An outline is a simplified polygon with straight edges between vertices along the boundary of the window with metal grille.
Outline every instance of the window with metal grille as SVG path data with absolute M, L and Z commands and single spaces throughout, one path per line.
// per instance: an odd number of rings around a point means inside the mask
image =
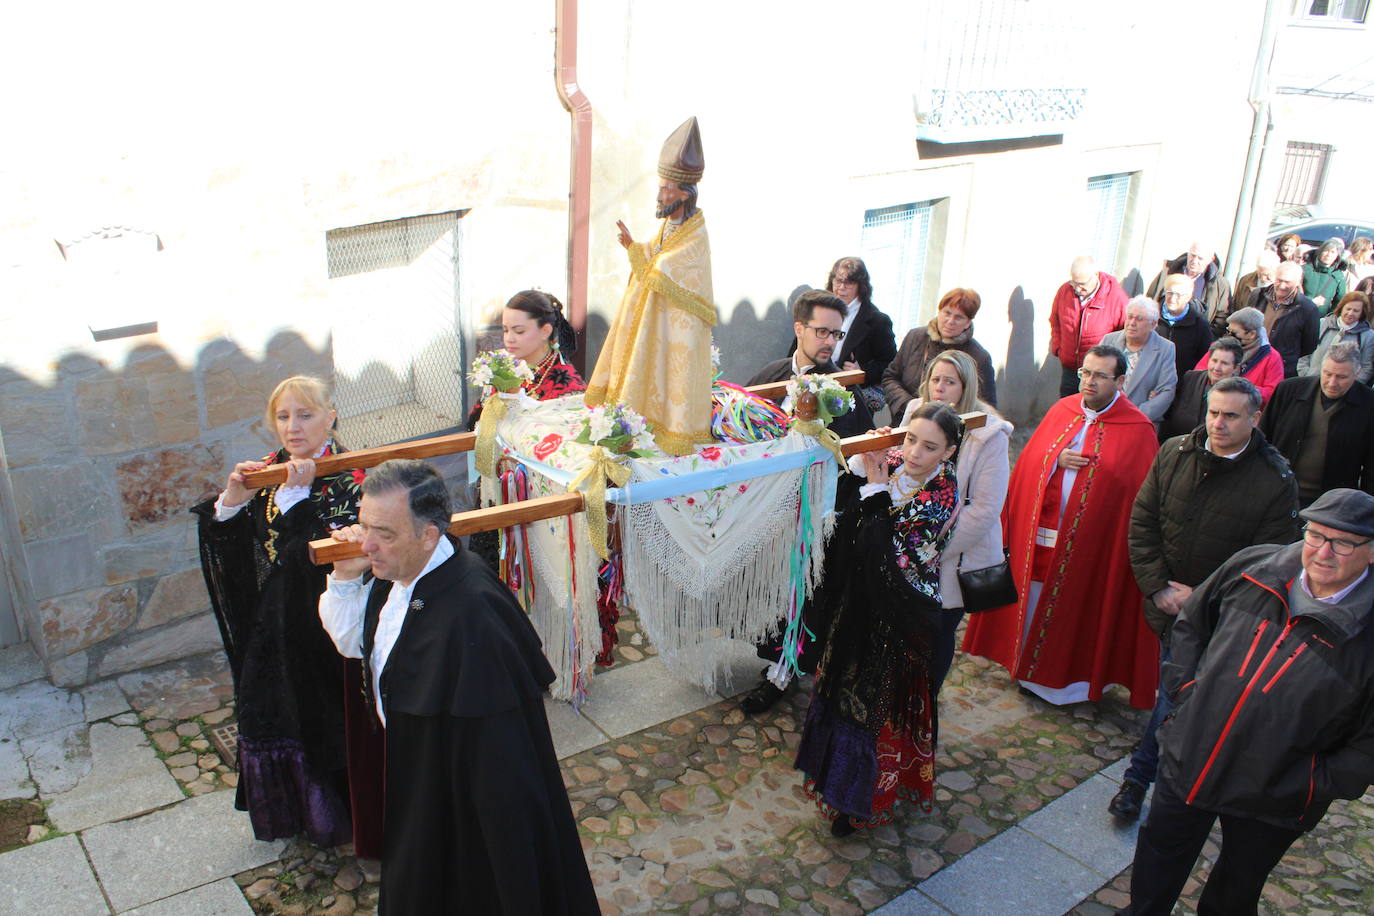
M 891 317 L 899 340 L 911 329 L 925 323 L 923 308 L 927 297 L 925 288 L 930 249 L 931 226 L 936 200 L 885 207 L 865 211 L 860 247 L 861 254 L 873 283 L 875 304 Z
M 1309 206 L 1320 202 L 1330 156 L 1333 150 L 1332 145 L 1290 141 L 1287 145 L 1275 208 Z
M 335 397 L 341 441 L 350 449 L 373 447 L 454 429 L 465 415 L 465 345 L 458 293 L 460 212 L 455 211 L 330 230 L 326 234 L 328 281 L 326 309 L 332 318 L 332 341 L 335 371 Z
M 1306 0 L 1300 4 L 1300 10 L 1305 9 L 1304 18 L 1334 22 L 1355 23 L 1364 23 L 1368 12 L 1369 0 Z
M 1092 177 L 1087 181 L 1088 215 L 1090 230 L 1083 253 L 1091 255 L 1101 268 L 1118 276 L 1123 237 L 1128 215 L 1128 206 L 1134 173 L 1119 173 Z

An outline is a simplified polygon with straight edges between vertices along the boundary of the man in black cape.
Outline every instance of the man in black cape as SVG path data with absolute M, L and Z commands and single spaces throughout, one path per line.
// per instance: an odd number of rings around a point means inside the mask
M 596 915 L 599 911 L 555 755 L 541 697 L 554 677 L 533 627 L 505 585 L 477 557 L 446 535 L 451 508 L 445 483 L 433 467 L 421 461 L 392 460 L 371 471 L 363 483 L 358 525 L 335 532 L 336 539 L 361 543 L 365 557 L 337 562 L 319 606 L 321 620 L 342 655 L 364 659 L 364 692 L 385 729 L 386 772 L 380 913 L 384 916 L 428 916 L 451 913 Z

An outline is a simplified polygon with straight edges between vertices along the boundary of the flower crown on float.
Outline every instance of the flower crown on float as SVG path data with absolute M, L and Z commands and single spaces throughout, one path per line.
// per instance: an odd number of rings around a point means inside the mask
M 808 374 L 790 380 L 787 384 L 787 393 L 794 415 L 800 397 L 806 393 L 815 394 L 817 401 L 817 419 L 827 425 L 835 418 L 847 413 L 854 408 L 854 395 L 829 376 Z
M 534 380 L 533 372 L 525 361 L 515 357 L 504 348 L 478 354 L 472 361 L 469 376 L 472 385 L 484 388 L 484 396 L 490 393 L 486 388 L 505 393 L 510 393 L 520 390 L 524 382 Z
M 601 447 L 611 454 L 633 457 L 647 457 L 654 454 L 655 446 L 652 436 L 643 417 L 629 407 L 619 404 L 596 406 L 589 409 L 579 434 L 574 441 L 582 444 Z

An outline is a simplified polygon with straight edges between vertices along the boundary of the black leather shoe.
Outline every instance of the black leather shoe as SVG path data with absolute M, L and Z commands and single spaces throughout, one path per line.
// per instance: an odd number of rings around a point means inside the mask
M 843 814 L 839 814 L 831 824 L 831 833 L 833 837 L 842 838 L 853 834 L 857 828 L 849 817 Z
M 1123 781 L 1119 790 L 1109 803 L 1108 809 L 1111 814 L 1118 819 L 1127 822 L 1134 822 L 1139 818 L 1147 788 L 1130 781 Z
M 765 678 L 739 702 L 741 710 L 750 715 L 755 715 L 766 711 L 776 704 L 782 697 L 786 691 Z

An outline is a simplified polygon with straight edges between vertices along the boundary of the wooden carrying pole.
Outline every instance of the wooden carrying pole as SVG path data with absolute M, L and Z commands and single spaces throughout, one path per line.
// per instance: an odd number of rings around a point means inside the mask
M 584 495 L 580 491 L 541 497 L 454 514 L 447 532 L 456 536 L 507 527 L 580 512 L 585 508 Z M 309 549 L 311 561 L 316 565 L 328 564 L 340 560 L 363 556 L 359 544 L 326 538 L 310 542 Z
M 476 433 L 460 433 L 341 453 L 316 460 L 316 477 L 325 476 L 346 470 L 371 468 L 394 458 L 427 458 L 473 450 L 476 439 Z M 287 464 L 274 464 L 245 475 L 244 486 L 250 490 L 284 483 L 287 477 Z
M 456 536 L 508 527 L 582 511 L 586 507 L 582 492 L 572 492 L 483 508 L 452 515 L 448 532 Z M 358 544 L 326 538 L 310 542 L 309 549 L 312 564 L 322 565 L 360 556 L 362 552 Z M 847 457 L 863 452 L 899 446 L 905 437 L 905 430 L 900 429 L 885 435 L 863 434 L 841 440 L 841 451 Z M 966 429 L 978 428 L 986 424 L 987 414 L 976 412 L 962 415 Z
M 316 476 L 324 476 L 346 470 L 371 468 L 393 458 L 427 458 L 474 450 L 476 433 L 458 433 L 343 453 L 316 460 Z M 250 490 L 284 483 L 287 477 L 287 464 L 273 464 L 245 475 L 244 486 Z M 779 382 L 753 386 L 745 389 L 764 398 L 780 398 L 786 395 L 787 380 Z M 863 383 L 864 377 L 862 370 L 848 370 L 830 376 L 842 385 L 849 386 Z

